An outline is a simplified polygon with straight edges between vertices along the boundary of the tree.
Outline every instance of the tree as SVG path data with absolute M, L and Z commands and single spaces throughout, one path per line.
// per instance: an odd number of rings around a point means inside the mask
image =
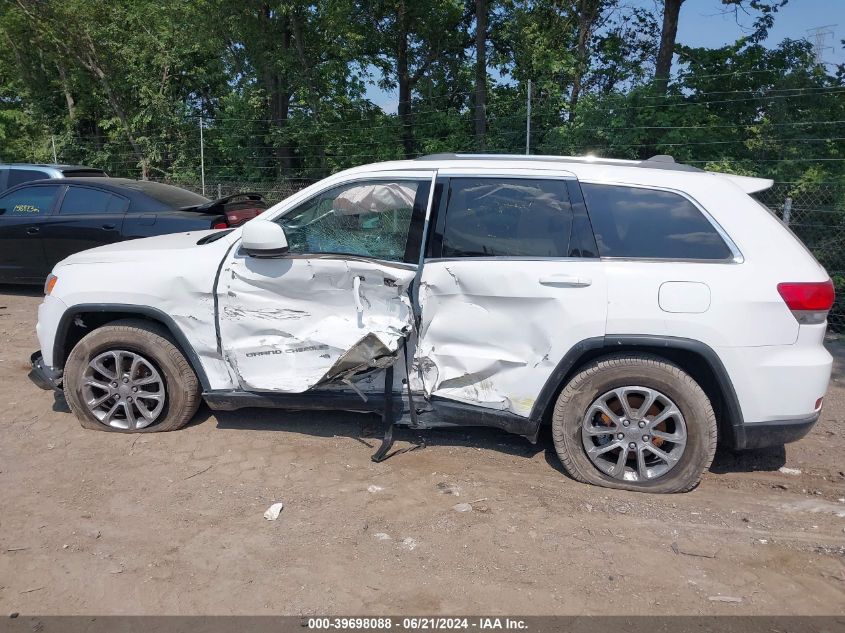
M 413 93 L 420 80 L 438 64 L 448 64 L 450 58 L 462 57 L 467 46 L 466 19 L 461 2 L 453 0 L 375 0 L 358 4 L 358 13 L 361 27 L 370 34 L 369 60 L 382 72 L 381 85 L 386 88 L 398 88 L 398 111 L 401 143 L 406 158 L 413 157 L 416 153 L 413 113 Z
M 746 36 L 726 47 L 693 49 L 678 42 L 662 47 L 678 56 L 679 63 L 662 74 L 677 84 L 655 93 L 653 64 L 662 44 L 661 13 L 617 0 L 269 0 L 168 2 L 137 0 L 92 3 L 81 0 L 4 0 L 0 34 L 0 148 L 4 160 L 49 161 L 54 137 L 60 161 L 92 164 L 116 175 L 195 182 L 199 175 L 199 118 L 203 118 L 206 179 L 260 183 L 309 182 L 334 171 L 366 162 L 416 156 L 422 152 L 473 151 L 522 152 L 525 144 L 526 82 L 533 81 L 532 146 L 542 153 L 575 154 L 592 151 L 606 156 L 640 158 L 664 152 L 709 168 L 759 174 L 803 184 L 845 178 L 845 162 L 840 145 L 845 70 L 815 65 L 808 43 L 786 41 L 777 46 L 764 41 L 784 0 L 712 0 L 726 11 L 748 10 L 755 18 Z M 371 76 L 399 95 L 398 114 L 382 110 L 364 97 Z
M 607 0 L 577 0 L 574 9 L 577 17 L 575 69 L 573 75 L 569 106 L 569 119 L 570 123 L 575 120 L 576 110 L 583 85 L 585 75 L 589 69 L 590 61 L 590 54 L 589 45 L 598 21 L 607 5 Z
M 474 122 L 476 143 L 479 151 L 484 151 L 486 140 L 486 105 L 487 83 L 487 41 L 488 7 L 487 0 L 475 0 L 475 11 L 476 21 L 475 44 L 476 57 L 475 68 L 475 111 Z
M 50 134 L 57 134 L 60 145 L 73 141 L 74 148 L 66 151 L 66 160 L 87 160 L 96 166 L 106 166 L 110 152 L 133 161 L 132 171 L 146 178 L 157 171 L 156 164 L 170 160 L 176 146 L 183 155 L 186 146 L 183 134 L 185 117 L 196 94 L 193 90 L 207 79 L 213 81 L 203 89 L 207 92 L 218 92 L 224 82 L 210 79 L 223 77 L 218 52 L 188 34 L 189 25 L 198 19 L 191 6 L 181 3 L 162 5 L 152 0 L 121 0 L 96 6 L 81 0 L 54 1 L 16 0 L 7 9 L 0 29 L 19 65 L 37 74 L 24 83 L 20 94 L 32 116 L 43 121 Z M 33 42 L 35 46 L 19 46 L 18 42 Z
M 684 0 L 664 0 L 662 27 L 658 52 L 656 61 L 654 78 L 656 89 L 660 92 L 665 92 L 668 85 L 675 48 L 680 10 Z

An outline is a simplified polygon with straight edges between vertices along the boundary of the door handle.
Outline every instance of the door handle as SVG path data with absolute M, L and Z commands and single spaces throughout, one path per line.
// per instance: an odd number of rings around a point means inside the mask
M 111 223 L 107 223 L 102 225 L 102 229 L 105 230 L 112 230 L 116 228 L 116 225 Z
M 361 298 L 360 289 L 360 285 L 363 278 L 360 276 L 355 276 L 353 279 L 353 287 L 354 299 L 357 312 L 362 313 L 364 309 L 363 303 Z
M 592 284 L 592 280 L 588 278 L 580 277 L 574 275 L 560 274 L 550 274 L 540 278 L 539 282 L 544 285 L 551 285 L 563 287 L 587 287 Z
M 27 234 L 31 235 L 35 235 L 39 233 L 40 229 L 37 227 L 28 227 L 26 231 Z

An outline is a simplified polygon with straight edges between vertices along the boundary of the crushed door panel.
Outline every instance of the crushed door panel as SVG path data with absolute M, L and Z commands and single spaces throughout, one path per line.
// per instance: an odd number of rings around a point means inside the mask
M 601 263 L 571 260 L 521 261 L 502 259 L 483 260 L 469 258 L 461 260 L 426 262 L 422 271 L 419 294 L 422 320 L 411 379 L 411 387 L 429 397 L 436 396 L 528 417 L 539 393 L 558 363 L 573 345 L 587 338 L 604 335 L 607 308 L 604 272 Z
M 235 251 L 221 273 L 219 292 L 219 319 L 222 351 L 241 388 L 246 390 L 300 393 L 324 383 L 347 380 L 356 374 L 392 364 L 402 340 L 411 330 L 412 314 L 407 290 L 415 275 L 415 267 L 354 258 L 339 258 L 334 256 L 290 257 L 279 259 L 256 259 Z

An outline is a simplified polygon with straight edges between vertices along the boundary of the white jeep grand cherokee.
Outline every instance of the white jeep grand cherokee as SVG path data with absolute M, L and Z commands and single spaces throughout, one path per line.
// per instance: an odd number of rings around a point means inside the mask
M 778 219 L 749 195 L 772 185 L 768 180 L 705 172 L 661 156 L 644 161 L 554 157 L 438 155 L 409 161 L 374 164 L 344 171 L 302 190 L 239 229 L 167 235 L 96 248 L 72 256 L 58 264 L 48 280 L 37 328 L 41 351 L 33 355 L 33 377 L 43 388 L 61 388 L 83 427 L 120 432 L 166 431 L 180 428 L 192 418 L 202 397 L 212 409 L 268 407 L 382 412 L 386 425 L 385 450 L 393 423 L 420 428 L 462 425 L 494 426 L 536 441 L 542 423 L 551 423 L 555 447 L 567 472 L 579 481 L 632 490 L 673 493 L 692 489 L 711 462 L 718 442 L 737 450 L 779 444 L 803 438 L 818 418 L 831 372 L 831 357 L 822 345 L 834 290 L 826 272 Z

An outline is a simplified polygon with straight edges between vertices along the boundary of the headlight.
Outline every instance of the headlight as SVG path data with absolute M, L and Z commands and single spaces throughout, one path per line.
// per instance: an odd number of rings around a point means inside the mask
M 45 296 L 50 295 L 58 280 L 58 277 L 52 274 L 47 277 L 44 287 L 44 292 Z

